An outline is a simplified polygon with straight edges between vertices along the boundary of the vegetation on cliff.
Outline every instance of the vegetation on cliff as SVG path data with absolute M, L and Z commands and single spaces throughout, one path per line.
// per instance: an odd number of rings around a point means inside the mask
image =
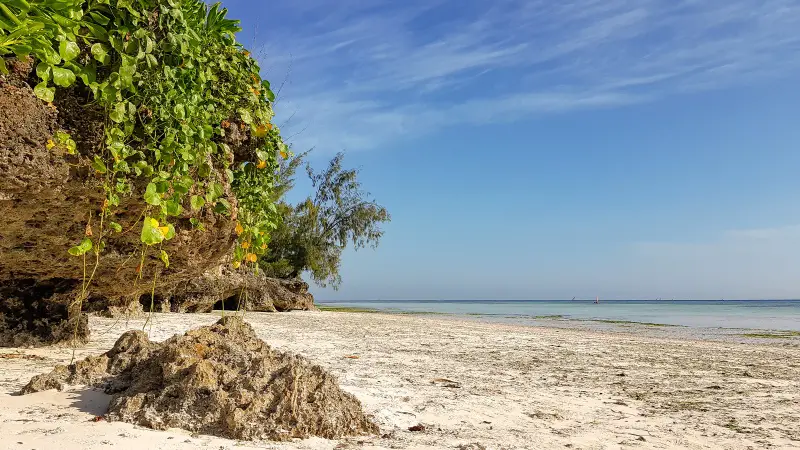
M 0 55 L 35 58 L 38 83 L 33 90 L 42 101 L 53 102 L 58 87 L 83 89 L 104 112 L 104 140 L 85 160 L 103 180 L 105 196 L 96 231 L 89 229 L 69 251 L 74 257 L 102 251 L 105 235 L 124 231 L 113 219 L 115 207 L 120 206 L 120 197 L 130 194 L 136 178 L 148 181 L 142 197 L 145 202 L 139 232 L 143 247 L 156 246 L 176 235 L 173 219 L 187 210 L 196 211 L 207 205 L 217 214 L 230 215 L 233 207 L 223 196 L 223 183 L 230 183 L 237 201 L 240 242 L 250 242 L 249 248 L 238 247 L 234 261 L 253 264 L 264 251 L 276 221 L 276 210 L 270 195 L 278 159 L 289 155 L 277 128 L 272 125 L 274 96 L 267 81 L 261 79 L 258 64 L 235 39 L 239 23 L 226 18 L 226 10 L 194 0 L 46 0 L 39 1 L 11 0 L 0 5 Z M 59 131 L 47 145 L 53 151 L 75 154 L 76 144 L 67 132 Z M 246 138 L 252 143 L 234 155 L 228 140 Z M 215 179 L 210 166 L 215 162 L 223 162 L 226 180 Z M 163 263 L 168 266 L 168 254 L 158 250 Z M 187 222 L 201 229 L 200 221 L 193 217 Z M 0 70 L 8 71 L 4 62 Z
M 4 0 L 0 6 L 0 208 L 5 221 L 0 248 L 0 346 L 4 336 L 33 343 L 62 341 L 68 327 L 77 338 L 89 332 L 80 312 L 130 306 L 146 293 L 151 307 L 187 283 L 232 262 L 231 270 L 261 271 L 282 278 L 295 278 L 307 270 L 318 284 L 338 286 L 341 252 L 348 246 L 376 245 L 382 233 L 378 225 L 390 219 L 385 209 L 364 197 L 354 170 L 343 170 L 339 154 L 321 174 L 307 169 L 316 193 L 294 206 L 283 199 L 303 158 L 294 158 L 273 122 L 275 97 L 254 58 L 235 38 L 239 23 L 227 18 L 225 9 L 196 0 Z
M 225 9 L 196 0 L 4 0 L 0 5 L 0 91 L 3 105 L 18 103 L 20 108 L 5 115 L 0 128 L 0 165 L 6 168 L 0 188 L 0 210 L 12 215 L 0 249 L 0 280 L 7 284 L 2 296 L 23 306 L 0 311 L 0 328 L 18 331 L 32 326 L 28 318 L 14 317 L 15 311 L 45 311 L 36 302 L 58 294 L 59 314 L 64 315 L 64 298 L 72 297 L 67 306 L 69 317 L 79 315 L 86 302 L 136 297 L 143 292 L 155 292 L 157 283 L 178 282 L 206 270 L 210 261 L 232 252 L 234 265 L 255 269 L 279 220 L 273 190 L 280 159 L 291 156 L 272 120 L 274 95 L 268 81 L 261 79 L 258 63 L 235 38 L 239 22 L 227 19 Z M 45 179 L 37 175 L 49 164 L 54 168 Z M 41 100 L 39 105 L 29 102 L 28 92 Z M 36 167 L 27 163 L 42 160 Z M 61 222 L 62 232 L 54 232 Z

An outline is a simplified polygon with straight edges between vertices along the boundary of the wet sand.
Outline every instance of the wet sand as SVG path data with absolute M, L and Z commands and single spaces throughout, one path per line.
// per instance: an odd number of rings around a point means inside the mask
M 671 448 L 709 449 L 800 448 L 800 348 L 790 339 L 756 339 L 752 342 L 700 340 L 691 335 L 657 336 L 662 331 L 627 325 L 603 330 L 562 326 L 536 327 L 427 316 L 331 312 L 305 312 L 282 314 L 247 314 L 247 318 L 262 338 L 275 347 L 303 355 L 335 373 L 344 389 L 356 395 L 381 428 L 381 435 L 334 441 L 315 439 L 282 444 L 266 442 L 243 443 L 205 436 L 194 436 L 179 430 L 160 432 L 124 424 L 92 420 L 103 412 L 108 397 L 77 385 L 65 392 L 50 391 L 26 396 L 9 396 L 36 374 L 50 370 L 54 364 L 70 362 L 70 348 L 0 349 L 0 449 L 81 449 L 298 448 L 321 449 L 346 448 L 570 448 L 574 449 Z M 77 352 L 78 357 L 107 351 L 124 330 L 142 327 L 143 320 L 120 321 L 93 317 L 91 343 Z M 215 322 L 217 315 L 185 314 L 155 314 L 150 338 L 160 340 L 194 327 Z M 423 424 L 424 431 L 408 431 L 408 427 Z

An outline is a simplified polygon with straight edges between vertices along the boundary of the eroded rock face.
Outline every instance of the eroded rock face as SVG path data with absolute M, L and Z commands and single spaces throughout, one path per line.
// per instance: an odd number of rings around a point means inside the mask
M 69 308 L 74 299 L 72 282 L 63 283 L 52 279 L 50 283 L 44 283 L 37 286 L 20 286 L 9 283 L 0 286 L 0 347 L 23 347 L 38 346 L 53 342 L 74 341 L 83 345 L 88 339 L 89 333 L 88 320 L 85 314 L 69 314 Z M 47 298 L 41 299 L 35 294 L 40 291 L 46 292 Z M 21 296 L 16 295 L 21 291 L 28 291 L 33 295 Z
M 252 327 L 237 316 L 227 316 L 213 325 L 192 330 L 181 336 L 175 336 L 160 344 L 150 342 L 142 331 L 129 331 L 118 340 L 113 349 L 103 355 L 88 358 L 69 366 L 58 366 L 51 373 L 34 377 L 21 393 L 28 393 L 51 389 L 61 389 L 66 384 L 87 384 L 100 387 L 113 396 L 106 417 L 110 421 L 124 421 L 156 429 L 180 428 L 194 432 L 235 439 L 258 439 L 285 440 L 315 436 L 332 439 L 352 435 L 378 432 L 378 427 L 365 416 L 360 403 L 354 396 L 341 390 L 332 375 L 303 358 L 273 350 L 257 337 Z
M 314 310 L 313 295 L 308 292 L 308 284 L 299 279 L 287 280 L 266 277 L 262 273 L 256 274 L 249 271 L 237 271 L 221 267 L 205 273 L 200 277 L 177 284 L 174 289 L 163 293 L 164 298 L 169 298 L 172 312 L 209 312 L 216 307 L 223 306 L 227 310 L 237 310 L 241 301 L 244 310 L 268 312 L 298 310 Z
M 104 198 L 103 179 L 90 168 L 89 159 L 102 144 L 104 118 L 84 93 L 71 89 L 57 91 L 53 106 L 45 104 L 32 93 L 30 73 L 32 62 L 7 60 L 12 74 L 0 76 L 0 216 L 3 222 L 0 239 L 0 304 L 9 304 L 13 301 L 32 306 L 21 309 L 9 307 L 0 308 L 0 345 L 19 338 L 20 333 L 29 335 L 26 342 L 47 344 L 64 340 L 65 334 L 55 329 L 72 320 L 71 314 L 81 314 L 75 309 L 42 307 L 41 304 L 59 303 L 71 292 L 74 298 L 78 296 L 84 268 L 84 258 L 70 256 L 66 251 L 82 239 L 88 223 L 99 234 L 99 218 Z M 223 263 L 235 244 L 236 202 L 223 169 L 219 164 L 212 169 L 212 176 L 223 184 L 227 200 L 231 203 L 233 212 L 229 217 L 214 214 L 209 206 L 192 215 L 204 223 L 205 231 L 192 231 L 187 217 L 176 218 L 177 235 L 163 246 L 170 256 L 170 269 L 164 270 L 155 250 L 146 255 L 141 279 L 150 281 L 158 270 L 158 284 L 166 289 L 182 281 L 194 278 Z M 123 226 L 123 233 L 115 233 L 108 237 L 90 288 L 88 302 L 102 301 L 109 305 L 125 301 L 149 290 L 148 282 L 137 282 L 138 253 L 141 249 L 139 220 L 145 205 L 141 199 L 144 188 L 143 182 L 133 186 L 133 192 L 122 196 L 120 205 L 109 219 Z M 77 155 L 67 155 L 46 147 L 58 128 L 70 133 L 77 144 Z M 57 284 L 64 289 L 48 292 L 44 287 Z M 87 260 L 90 272 L 95 264 L 93 254 Z M 52 316 L 42 317 L 35 312 L 49 310 Z M 186 212 L 191 210 L 188 204 L 183 206 Z

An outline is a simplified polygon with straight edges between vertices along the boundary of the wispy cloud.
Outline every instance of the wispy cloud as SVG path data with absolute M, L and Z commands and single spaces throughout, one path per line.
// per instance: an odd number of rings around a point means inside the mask
M 290 69 L 289 82 L 281 92 L 279 111 L 284 119 L 293 114 L 287 133 L 306 130 L 294 139 L 300 148 L 315 145 L 333 150 L 374 148 L 400 136 L 424 133 L 443 126 L 514 120 L 534 115 L 582 109 L 612 107 L 653 100 L 670 95 L 735 86 L 796 74 L 800 69 L 800 4 L 794 0 L 579 0 L 572 2 L 505 0 L 494 2 L 449 0 L 394 2 L 388 0 L 335 2 L 301 2 L 273 10 L 268 30 L 262 30 L 264 64 L 271 79 L 280 81 Z
M 800 239 L 800 225 L 795 225 L 791 226 L 755 229 L 735 230 L 728 231 L 725 236 L 728 238 L 736 240 L 774 240 L 776 239 L 780 241 L 790 240 L 794 241 Z

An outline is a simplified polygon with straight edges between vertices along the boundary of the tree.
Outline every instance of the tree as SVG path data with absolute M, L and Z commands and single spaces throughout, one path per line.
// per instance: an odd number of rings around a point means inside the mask
M 379 227 L 382 223 L 390 221 L 390 216 L 386 209 L 372 200 L 366 200 L 369 194 L 361 189 L 361 185 L 357 179 L 358 171 L 354 169 L 344 169 L 342 165 L 344 155 L 340 152 L 330 162 L 324 171 L 317 173 L 306 163 L 306 170 L 315 193 L 294 206 L 282 201 L 278 202 L 277 207 L 283 220 L 272 234 L 268 252 L 261 265 L 268 275 L 284 278 L 298 277 L 302 272 L 308 271 L 315 283 L 323 287 L 329 284 L 336 289 L 342 283 L 339 271 L 342 251 L 350 244 L 355 249 L 378 246 L 383 230 Z M 294 186 L 294 174 L 307 152 L 281 165 L 276 190 L 281 197 Z

